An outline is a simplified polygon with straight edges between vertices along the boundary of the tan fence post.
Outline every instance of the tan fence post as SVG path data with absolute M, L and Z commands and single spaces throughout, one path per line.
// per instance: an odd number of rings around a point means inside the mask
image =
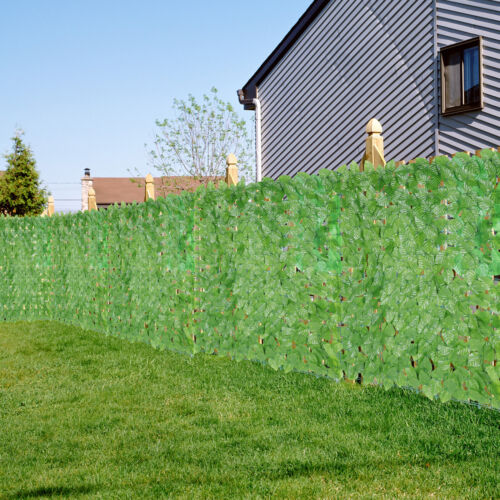
M 149 200 L 150 199 L 155 200 L 155 194 L 154 179 L 151 174 L 147 174 L 146 178 L 145 179 L 145 201 Z
M 384 157 L 384 148 L 383 137 L 380 135 L 383 130 L 380 122 L 373 117 L 368 123 L 366 127 L 366 132 L 368 133 L 368 137 L 366 140 L 366 149 L 360 164 L 360 171 L 364 171 L 365 162 L 369 162 L 373 164 L 374 168 L 380 167 L 384 167 L 386 164 Z
M 481 155 L 482 149 L 479 149 L 475 151 L 475 155 L 479 157 L 481 157 Z M 482 148 L 485 149 L 489 149 L 491 151 L 495 151 L 495 149 L 493 148 Z M 499 150 L 500 152 L 500 149 Z
M 96 195 L 95 191 L 92 187 L 89 189 L 88 196 L 88 211 L 97 210 Z
M 55 209 L 54 197 L 53 196 L 49 196 L 48 198 L 47 215 L 50 217 L 54 215 Z
M 226 171 L 226 176 L 225 181 L 228 186 L 238 185 L 238 174 L 237 159 L 235 155 L 232 153 L 228 155 L 226 162 L 227 166 Z

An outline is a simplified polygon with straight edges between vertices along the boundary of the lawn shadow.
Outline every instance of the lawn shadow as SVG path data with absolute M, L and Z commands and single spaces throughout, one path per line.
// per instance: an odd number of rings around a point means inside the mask
M 3 497 L 0 494 L 0 499 L 10 500 L 19 499 L 23 499 L 58 496 L 64 496 L 73 497 L 73 495 L 90 493 L 97 488 L 94 486 L 90 486 L 83 485 L 79 486 L 68 487 L 64 486 L 48 486 L 30 489 L 22 489 Z

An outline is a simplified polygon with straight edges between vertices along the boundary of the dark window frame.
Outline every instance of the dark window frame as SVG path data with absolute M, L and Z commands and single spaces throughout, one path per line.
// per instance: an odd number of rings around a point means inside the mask
M 483 95 L 483 45 L 482 36 L 473 38 L 440 48 L 440 65 L 441 87 L 441 114 L 444 116 L 473 111 L 480 110 L 484 108 Z M 464 100 L 464 71 L 463 56 L 464 50 L 476 46 L 479 48 L 479 102 L 470 104 L 462 104 L 457 106 L 446 108 L 445 81 L 445 69 L 444 58 L 447 54 L 452 53 L 457 51 L 461 53 L 461 81 L 460 83 L 462 95 L 462 103 Z

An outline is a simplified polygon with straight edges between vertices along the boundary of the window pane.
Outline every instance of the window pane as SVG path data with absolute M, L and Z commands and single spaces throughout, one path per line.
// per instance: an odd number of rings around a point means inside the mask
M 464 49 L 464 94 L 465 100 L 464 104 L 475 104 L 480 102 L 480 98 L 479 57 L 479 46 Z
M 446 109 L 462 105 L 461 92 L 461 55 L 460 51 L 455 51 L 445 55 L 444 59 L 445 79 L 445 107 Z

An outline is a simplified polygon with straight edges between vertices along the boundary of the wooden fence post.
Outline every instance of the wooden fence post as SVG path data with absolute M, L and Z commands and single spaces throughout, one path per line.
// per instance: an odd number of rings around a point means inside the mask
M 48 198 L 47 215 L 50 217 L 54 215 L 55 209 L 55 205 L 54 198 L 53 196 L 49 196 Z
M 366 130 L 368 137 L 366 140 L 366 149 L 360 164 L 360 171 L 364 171 L 365 162 L 369 162 L 373 164 L 374 168 L 381 167 L 385 167 L 386 163 L 384 157 L 384 148 L 383 137 L 380 135 L 383 130 L 379 121 L 373 118 L 367 123 Z
M 482 149 L 479 149 L 475 151 L 475 155 L 479 157 L 481 157 L 481 155 Z M 493 148 L 483 148 L 485 149 L 489 149 L 491 151 L 495 151 L 495 149 Z M 499 150 L 500 152 L 500 149 Z
M 225 181 L 228 186 L 238 185 L 238 174 L 237 159 L 234 154 L 229 154 L 226 161 L 227 166 L 226 171 L 226 176 Z
M 147 174 L 146 178 L 145 179 L 145 201 L 149 200 L 150 199 L 155 200 L 155 192 L 154 179 L 151 174 Z
M 92 187 L 89 189 L 88 196 L 88 211 L 97 210 L 96 195 L 95 191 Z

